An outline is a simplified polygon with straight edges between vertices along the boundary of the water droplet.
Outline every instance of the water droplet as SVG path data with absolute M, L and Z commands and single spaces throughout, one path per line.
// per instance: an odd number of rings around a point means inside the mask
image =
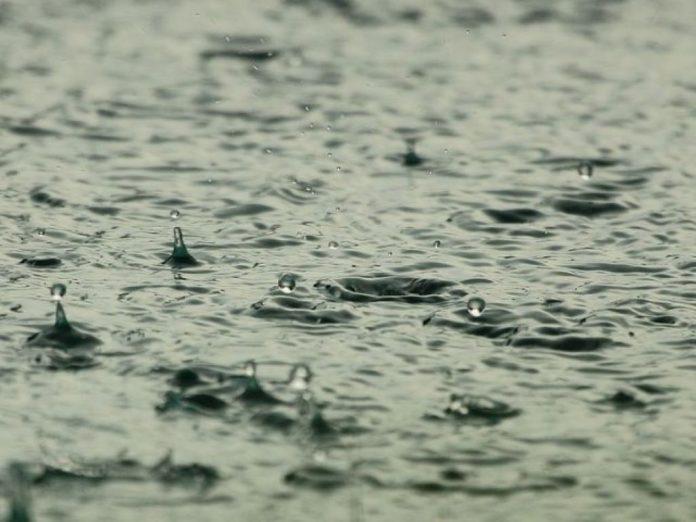
M 170 218 L 172 221 L 176 221 L 180 216 L 180 212 L 178 210 L 174 209 L 170 211 Z
M 448 154 L 449 152 L 449 151 L 446 147 L 444 150 L 444 154 Z
M 470 412 L 467 407 L 464 403 L 459 395 L 452 394 L 450 398 L 450 402 L 447 408 L 446 407 L 446 411 L 450 413 L 455 413 L 461 415 L 466 415 Z
M 65 295 L 67 290 L 65 284 L 57 283 L 52 285 L 50 289 L 51 296 L 54 301 L 62 301 L 62 299 Z
M 46 234 L 46 230 L 43 228 L 40 228 L 36 229 L 36 234 L 40 236 L 45 236 Z
M 338 242 L 334 241 L 330 241 L 328 244 L 328 248 L 331 249 L 338 249 L 339 247 L 339 246 Z
M 467 303 L 467 308 L 468 312 L 472 317 L 477 318 L 481 316 L 485 308 L 486 304 L 482 298 L 478 297 L 475 297 L 470 299 Z
M 227 43 L 231 42 L 231 40 L 230 36 L 225 36 L 224 38 Z
M 441 241 L 439 240 L 435 240 L 432 245 L 433 247 L 437 249 L 440 248 L 441 244 Z
M 310 110 L 310 106 L 306 105 L 305 104 L 304 109 L 306 112 L 310 112 L 311 108 Z
M 250 360 L 245 363 L 244 372 L 247 377 L 251 378 L 255 378 L 256 376 L 256 370 L 257 366 L 255 362 L 256 361 Z
M 587 181 L 592 177 L 593 173 L 593 164 L 588 161 L 583 161 L 578 165 L 577 169 L 578 173 L 583 180 Z
M 332 158 L 333 156 L 332 152 L 328 152 L 327 155 L 328 158 Z
M 336 169 L 337 172 L 341 172 L 341 166 L 337 166 Z
M 308 389 L 312 374 L 308 366 L 304 364 L 297 364 L 291 369 L 289 379 L 289 386 L 293 389 L 299 392 L 303 392 Z
M 281 292 L 288 294 L 294 290 L 296 286 L 296 278 L 291 274 L 285 274 L 278 280 L 278 286 Z

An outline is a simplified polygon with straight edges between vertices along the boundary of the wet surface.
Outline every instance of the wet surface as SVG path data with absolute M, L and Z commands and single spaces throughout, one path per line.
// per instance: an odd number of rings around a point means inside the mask
M 263 520 L 452 520 L 468 512 L 489 520 L 691 520 L 696 514 L 693 499 L 696 410 L 696 247 L 696 158 L 693 2 L 678 0 L 665 7 L 637 1 L 505 1 L 496 3 L 323 0 L 253 2 L 127 1 L 14 2 L 0 1 L 0 254 L 2 293 L 0 297 L 0 463 L 4 468 L 0 484 L 13 520 L 229 520 L 230 516 Z M 64 282 L 67 294 L 55 304 L 46 288 Z

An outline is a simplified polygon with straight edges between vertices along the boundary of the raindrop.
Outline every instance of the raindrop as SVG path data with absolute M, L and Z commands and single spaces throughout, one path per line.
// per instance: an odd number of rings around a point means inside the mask
M 577 169 L 578 173 L 583 180 L 587 181 L 592 177 L 593 173 L 593 164 L 588 161 L 583 161 L 578 165 Z
M 51 297 L 52 295 L 52 300 L 57 301 L 62 301 L 62 299 L 66 293 L 66 285 L 59 283 L 57 283 L 52 285 L 50 289 Z
M 281 292 L 288 294 L 294 290 L 296 286 L 296 278 L 291 274 L 285 274 L 278 280 L 278 286 Z
M 341 172 L 341 166 L 337 166 L 336 169 L 337 172 Z
M 170 218 L 172 221 L 176 221 L 180 217 L 180 213 L 178 210 L 174 209 L 170 211 Z
M 439 240 L 435 240 L 432 245 L 433 247 L 437 249 L 441 247 L 441 241 Z
M 245 363 L 244 371 L 246 376 L 250 378 L 255 378 L 256 376 L 256 370 L 257 366 L 255 362 L 256 361 L 250 360 Z
M 328 244 L 329 249 L 338 249 L 339 247 L 339 246 L 338 242 L 334 241 L 330 241 Z
M 46 230 L 43 228 L 40 228 L 36 229 L 36 234 L 40 236 L 45 236 L 46 234 Z
M 470 299 L 467 303 L 467 311 L 472 317 L 477 318 L 481 316 L 485 308 L 486 304 L 482 298 L 478 297 L 475 297 Z
M 299 392 L 303 392 L 308 390 L 309 384 L 312 377 L 312 373 L 308 366 L 304 364 L 297 364 L 291 368 L 288 382 L 291 388 Z

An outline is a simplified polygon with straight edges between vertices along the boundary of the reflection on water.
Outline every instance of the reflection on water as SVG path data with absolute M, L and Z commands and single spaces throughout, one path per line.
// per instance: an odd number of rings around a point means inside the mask
M 694 324 L 694 158 L 693 2 L 579 1 L 442 2 L 323 0 L 132 2 L 131 1 L 0 2 L 0 225 L 3 290 L 0 296 L 1 484 L 9 520 L 227 520 L 231 517 L 292 520 L 452 520 L 465 511 L 490 520 L 568 518 L 594 520 L 689 520 L 693 518 Z M 55 303 L 41 302 L 48 287 Z

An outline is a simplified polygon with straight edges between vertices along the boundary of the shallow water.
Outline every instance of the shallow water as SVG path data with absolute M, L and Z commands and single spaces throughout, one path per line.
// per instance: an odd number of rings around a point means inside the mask
M 0 296 L 0 459 L 3 491 L 17 506 L 30 504 L 36 520 L 230 520 L 452 520 L 462 516 L 484 520 L 691 520 L 696 514 L 692 492 L 696 473 L 696 356 L 696 232 L 694 36 L 696 5 L 691 1 L 507 1 L 488 3 L 331 0 L 207 1 L 9 1 L 0 2 L 0 260 L 3 292 Z M 65 312 L 75 329 L 102 342 L 95 346 L 36 347 L 25 340 L 53 323 L 54 306 L 47 290 L 55 282 L 66 283 Z M 180 226 L 195 266 L 171 267 L 172 225 Z M 298 362 L 311 367 L 309 392 L 287 382 L 289 371 Z M 486 300 L 480 317 L 466 309 L 472 296 Z M 257 361 L 257 376 L 249 378 L 249 359 Z

